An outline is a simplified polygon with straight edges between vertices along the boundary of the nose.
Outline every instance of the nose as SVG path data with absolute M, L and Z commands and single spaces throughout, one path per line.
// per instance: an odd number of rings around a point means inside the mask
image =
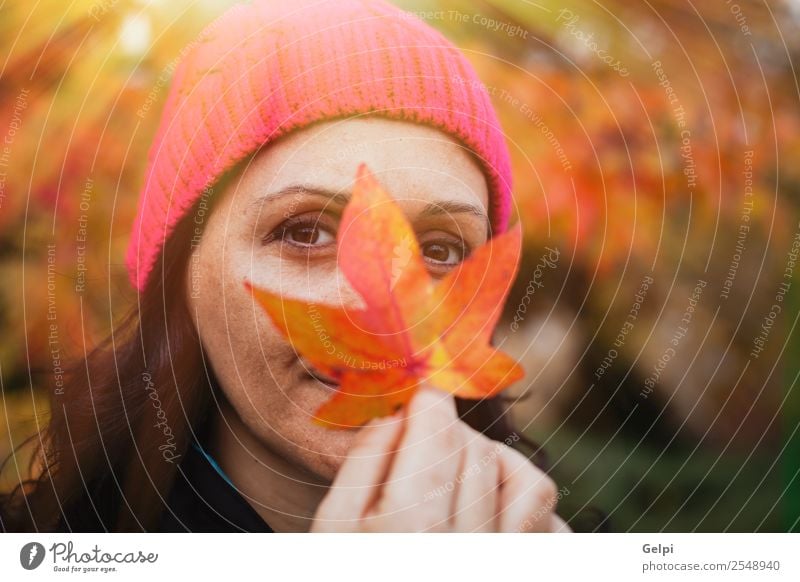
M 318 282 L 317 286 L 309 288 L 308 291 L 315 301 L 342 308 L 361 310 L 366 308 L 366 304 L 362 298 L 349 282 L 342 271 L 337 267 L 328 280 L 322 282 Z
M 342 308 L 354 310 L 362 310 L 366 308 L 366 304 L 362 298 L 349 282 L 344 273 L 337 265 L 329 267 L 318 267 L 310 264 L 303 270 L 277 274 L 275 284 L 267 289 L 272 292 L 285 297 L 310 303 L 323 304 L 336 308 Z

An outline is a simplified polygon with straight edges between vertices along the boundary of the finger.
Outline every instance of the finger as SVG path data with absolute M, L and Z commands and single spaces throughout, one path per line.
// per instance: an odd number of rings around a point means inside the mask
M 500 532 L 532 532 L 551 531 L 551 514 L 554 512 L 557 500 L 557 490 L 553 480 L 520 453 L 501 442 L 498 446 L 498 460 L 500 471 Z
M 355 439 L 326 496 L 320 505 L 315 516 L 316 530 L 337 531 L 346 531 L 356 524 L 358 520 L 368 513 L 370 507 L 379 496 L 380 490 L 386 479 L 393 455 L 396 450 L 404 428 L 405 412 L 401 411 L 392 416 L 373 420 L 362 428 Z
M 447 393 L 424 386 L 414 396 L 408 406 L 406 424 L 397 452 L 389 470 L 389 475 L 379 504 L 380 510 L 394 515 L 392 522 L 401 531 L 427 531 L 448 529 L 455 506 L 454 500 L 455 480 L 460 469 L 463 444 L 453 397 Z
M 572 533 L 572 531 L 568 524 L 561 518 L 557 514 L 553 513 L 551 520 L 551 527 L 550 531 L 556 533 Z
M 499 469 L 497 461 L 493 456 L 493 442 L 480 433 L 463 424 L 465 443 L 464 465 L 457 478 L 458 486 L 456 493 L 456 508 L 454 514 L 455 530 L 461 532 L 493 532 L 497 530 L 496 523 L 498 514 L 499 490 Z

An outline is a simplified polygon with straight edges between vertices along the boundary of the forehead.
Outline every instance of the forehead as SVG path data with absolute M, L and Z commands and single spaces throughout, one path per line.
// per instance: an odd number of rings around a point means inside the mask
M 258 153 L 246 169 L 234 204 L 247 205 L 264 194 L 295 186 L 322 187 L 333 191 L 350 192 L 358 166 L 363 161 L 393 197 L 408 205 L 455 201 L 470 204 L 488 211 L 488 188 L 481 168 L 471 153 L 454 138 L 434 128 L 414 123 L 373 117 L 322 122 L 291 133 Z

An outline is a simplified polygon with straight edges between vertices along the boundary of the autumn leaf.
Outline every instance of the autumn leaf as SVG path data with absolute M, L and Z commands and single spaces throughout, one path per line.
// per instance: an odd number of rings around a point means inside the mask
M 482 245 L 438 282 L 429 275 L 413 230 L 397 203 L 384 191 L 363 163 L 359 168 L 353 195 L 343 212 L 337 236 L 338 265 L 366 307 L 358 310 L 296 300 L 244 283 L 294 349 L 318 371 L 339 382 L 335 395 L 315 412 L 315 421 L 325 426 L 343 428 L 359 426 L 373 418 L 390 415 L 409 400 L 423 382 L 463 398 L 476 399 L 490 397 L 524 376 L 524 370 L 512 358 L 490 345 L 491 336 L 518 268 L 522 232 L 519 224 Z

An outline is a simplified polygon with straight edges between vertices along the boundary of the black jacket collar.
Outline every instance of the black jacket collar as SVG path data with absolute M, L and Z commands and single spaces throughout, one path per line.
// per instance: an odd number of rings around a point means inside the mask
M 176 474 L 175 482 L 168 497 L 168 508 L 163 513 L 157 531 L 166 532 L 258 532 L 267 533 L 273 531 L 233 485 L 228 483 L 224 477 L 214 468 L 211 461 L 193 446 L 189 446 Z

